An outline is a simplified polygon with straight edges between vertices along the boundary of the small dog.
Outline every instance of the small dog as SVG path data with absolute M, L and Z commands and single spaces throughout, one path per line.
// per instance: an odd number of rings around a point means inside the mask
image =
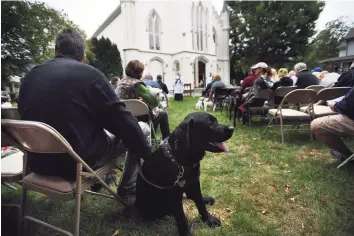
M 211 101 L 209 100 L 211 99 L 207 98 L 203 100 L 204 104 L 204 111 L 207 112 L 207 108 L 209 107 L 213 109 L 213 112 L 215 110 L 214 105 L 215 104 Z
M 204 106 L 203 102 L 205 98 L 204 97 L 200 97 L 202 98 L 199 98 L 195 106 L 195 109 L 200 110 L 202 110 Z
M 148 87 L 149 91 L 150 94 L 155 97 L 159 105 L 155 108 L 153 108 L 153 112 L 154 114 L 158 114 L 158 112 L 162 111 L 166 111 L 168 106 L 168 100 L 167 96 L 163 92 L 161 89 L 152 87 Z
M 231 138 L 233 134 L 233 127 L 226 126 L 218 123 L 216 117 L 204 112 L 196 112 L 188 115 L 171 134 L 171 135 L 158 146 L 155 152 L 146 157 L 137 180 L 136 191 L 136 199 L 135 206 L 138 212 L 139 216 L 146 220 L 155 220 L 170 215 L 175 218 L 180 236 L 190 236 L 191 234 L 186 217 L 184 213 L 182 200 L 184 192 L 189 199 L 193 200 L 197 207 L 203 221 L 210 227 L 216 227 L 221 226 L 220 220 L 208 212 L 205 204 L 213 205 L 215 201 L 212 197 L 203 197 L 201 191 L 199 178 L 200 172 L 200 162 L 203 158 L 206 151 L 216 153 L 227 152 L 228 148 L 224 142 Z

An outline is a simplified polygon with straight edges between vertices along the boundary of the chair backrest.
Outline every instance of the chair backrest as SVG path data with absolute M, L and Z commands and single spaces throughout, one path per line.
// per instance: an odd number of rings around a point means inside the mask
M 316 91 L 317 92 L 318 92 L 326 87 L 322 86 L 323 85 L 312 85 L 305 88 L 307 89 L 311 89 Z
M 19 120 L 21 119 L 20 115 L 18 111 L 18 108 L 14 107 L 10 107 L 12 108 L 1 108 L 1 119 L 6 119 Z
M 298 88 L 296 87 L 298 86 L 282 86 L 278 87 L 275 91 L 274 96 L 280 97 L 284 97 L 290 92 Z
M 134 99 L 130 99 L 128 100 L 122 100 L 122 101 L 126 106 L 126 110 L 132 113 L 134 117 L 141 116 L 149 115 L 149 109 L 147 105 L 143 102 L 139 100 Z
M 264 90 L 263 89 L 260 93 L 260 97 L 261 97 L 267 100 L 267 101 L 271 101 L 273 99 L 274 93 L 272 90 L 268 89 Z
M 215 97 L 225 97 L 228 95 L 228 91 L 227 93 L 228 89 L 226 88 L 215 88 Z
M 1 119 L 1 126 L 2 132 L 6 132 L 6 134 L 16 141 L 16 146 L 23 150 L 35 153 L 69 153 L 69 154 L 73 153 L 73 150 L 69 143 L 52 127 L 43 123 L 31 121 L 13 120 L 5 119 Z
M 317 100 L 332 100 L 340 97 L 343 96 L 348 93 L 351 89 L 351 87 L 335 87 L 333 88 L 328 88 L 322 89 L 322 90 L 318 92 L 317 96 Z
M 290 92 L 286 95 L 282 101 L 282 103 L 287 102 L 295 104 L 296 103 L 310 103 L 314 102 L 317 96 L 317 92 L 311 89 L 297 89 Z

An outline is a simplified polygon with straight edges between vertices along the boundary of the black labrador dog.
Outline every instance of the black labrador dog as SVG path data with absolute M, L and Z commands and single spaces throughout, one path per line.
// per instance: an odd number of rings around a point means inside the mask
M 179 235 L 191 235 L 187 220 L 184 213 L 182 201 L 184 192 L 189 199 L 194 201 L 203 220 L 209 227 L 217 227 L 221 225 L 221 221 L 207 211 L 205 204 L 214 204 L 214 199 L 210 197 L 203 197 L 201 191 L 199 178 L 200 172 L 200 166 L 199 162 L 203 159 L 206 151 L 217 153 L 228 151 L 228 149 L 224 142 L 231 138 L 233 133 L 233 127 L 222 125 L 218 123 L 216 118 L 208 113 L 198 112 L 189 114 L 183 121 L 171 134 L 168 139 L 164 140 L 159 146 L 156 151 L 146 158 L 137 181 L 137 188 L 135 205 L 139 215 L 146 220 L 154 220 L 169 215 L 173 216 L 177 223 Z

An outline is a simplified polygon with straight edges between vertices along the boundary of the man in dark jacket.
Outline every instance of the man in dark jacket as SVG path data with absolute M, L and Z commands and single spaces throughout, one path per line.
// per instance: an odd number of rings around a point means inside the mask
M 307 71 L 307 65 L 304 63 L 300 62 L 295 65 L 294 69 L 296 73 L 297 81 L 294 81 L 294 85 L 298 86 L 299 89 L 302 89 L 307 87 L 311 85 L 318 85 L 318 80 L 316 76 L 312 74 L 308 69 Z
M 349 70 L 341 74 L 337 81 L 334 85 L 333 87 L 353 87 L 354 85 L 354 61 L 351 65 Z
M 118 140 L 122 140 L 124 145 L 136 155 L 143 158 L 147 156 L 151 148 L 138 123 L 131 113 L 125 110 L 125 106 L 116 95 L 109 82 L 103 73 L 91 66 L 83 63 L 84 55 L 84 41 L 79 34 L 70 29 L 66 29 L 57 35 L 55 46 L 55 58 L 41 65 L 34 67 L 25 77 L 21 85 L 19 100 L 19 112 L 23 120 L 43 122 L 53 127 L 64 137 L 83 160 L 94 169 L 101 167 L 105 161 L 114 159 L 125 150 Z M 76 164 L 73 158 L 66 154 L 44 154 L 28 153 L 28 160 L 31 171 L 43 175 L 58 176 L 71 181 L 76 180 Z M 126 178 L 120 186 L 128 188 L 135 188 L 135 183 Z M 105 130 L 114 135 L 114 140 Z M 131 175 L 126 172 L 122 175 Z
M 341 137 L 350 136 L 354 136 L 354 88 L 352 88 L 345 96 L 340 102 L 335 103 L 335 105 L 330 106 L 332 110 L 339 113 L 338 115 L 327 116 L 315 119 L 311 124 L 311 129 L 315 136 L 317 140 L 320 140 L 330 148 L 332 149 L 331 154 L 336 158 L 342 161 L 352 155 L 353 153 L 344 142 Z

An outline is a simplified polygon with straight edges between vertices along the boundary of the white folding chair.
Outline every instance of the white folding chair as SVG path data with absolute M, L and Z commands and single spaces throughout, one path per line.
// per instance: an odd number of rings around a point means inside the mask
M 285 131 L 283 123 L 284 120 L 293 120 L 303 122 L 301 121 L 306 120 L 311 121 L 311 115 L 294 109 L 283 109 L 283 104 L 288 102 L 289 104 L 308 103 L 310 108 L 310 112 L 312 112 L 312 104 L 315 99 L 317 94 L 315 90 L 302 89 L 294 90 L 286 95 L 280 104 L 277 109 L 269 109 L 268 114 L 272 115 L 272 117 L 264 132 L 265 134 L 272 123 L 273 119 L 278 118 L 280 119 L 280 123 L 281 135 L 282 143 L 284 143 L 284 131 Z M 311 138 L 312 138 L 311 130 L 310 132 Z M 294 129 L 289 129 L 292 130 Z
M 111 160 L 102 167 L 95 171 L 83 161 L 81 157 L 77 154 L 66 140 L 52 127 L 43 123 L 30 121 L 25 121 L 2 119 L 1 124 L 2 132 L 6 132 L 6 135 L 16 142 L 16 146 L 25 151 L 23 162 L 23 175 L 22 186 L 21 211 L 20 215 L 21 223 L 20 232 L 22 232 L 24 224 L 27 220 L 69 236 L 79 236 L 80 228 L 80 218 L 81 196 L 85 191 L 100 196 L 116 199 L 126 207 L 126 203 L 103 181 L 102 177 L 112 170 L 116 168 L 116 160 Z M 56 199 L 69 200 L 75 199 L 76 206 L 74 219 L 75 223 L 74 234 L 68 231 L 52 225 L 33 217 L 26 215 L 27 194 L 27 190 L 31 190 L 52 197 Z M 27 152 L 36 153 L 48 154 L 65 153 L 71 156 L 77 162 L 76 181 L 71 182 L 57 176 L 43 176 L 29 171 L 27 157 Z M 111 195 L 91 192 L 87 190 L 98 181 Z

